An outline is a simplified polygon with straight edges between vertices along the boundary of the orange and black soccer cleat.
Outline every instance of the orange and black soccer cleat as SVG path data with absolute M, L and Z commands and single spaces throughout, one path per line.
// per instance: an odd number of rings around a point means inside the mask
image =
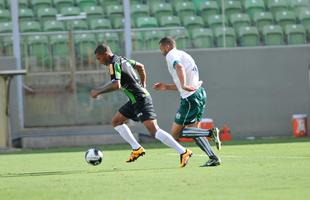
M 141 156 L 145 155 L 145 150 L 141 145 L 141 147 L 135 150 L 134 149 L 126 162 L 133 162 L 139 158 Z
M 180 154 L 180 167 L 185 167 L 187 164 L 189 160 L 192 155 L 193 154 L 191 150 L 187 149 L 186 148 L 186 152 L 182 154 Z

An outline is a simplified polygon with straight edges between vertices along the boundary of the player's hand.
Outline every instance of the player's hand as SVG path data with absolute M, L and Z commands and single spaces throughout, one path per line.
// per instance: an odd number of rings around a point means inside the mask
M 184 85 L 182 88 L 184 90 L 189 92 L 196 91 L 196 88 L 195 88 L 191 86 Z
M 99 94 L 98 93 L 96 90 L 91 90 L 90 95 L 92 98 L 97 98 Z
M 162 83 L 156 83 L 153 85 L 153 89 L 158 90 L 166 90 L 167 89 L 166 84 Z

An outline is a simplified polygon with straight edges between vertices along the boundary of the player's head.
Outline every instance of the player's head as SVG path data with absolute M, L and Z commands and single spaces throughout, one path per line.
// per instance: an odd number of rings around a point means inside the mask
M 169 53 L 168 52 L 174 48 L 176 48 L 176 43 L 174 39 L 170 37 L 166 37 L 162 38 L 159 42 L 161 54 L 165 56 Z
M 101 44 L 97 46 L 94 53 L 95 53 L 96 58 L 99 62 L 101 64 L 107 65 L 111 63 L 112 58 L 113 54 L 109 46 L 105 44 Z

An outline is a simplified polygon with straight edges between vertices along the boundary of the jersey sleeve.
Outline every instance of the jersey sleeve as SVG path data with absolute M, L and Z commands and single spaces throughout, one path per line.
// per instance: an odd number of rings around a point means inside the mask
M 181 62 L 181 61 L 180 57 L 177 53 L 173 52 L 169 53 L 166 57 L 167 63 L 172 66 L 173 66 L 174 70 L 176 65 L 177 64 Z
M 135 68 L 136 67 L 136 63 L 138 63 L 134 60 L 130 59 L 128 61 L 133 68 Z
M 121 80 L 121 68 L 120 63 L 113 63 L 115 64 L 110 64 L 109 66 L 109 70 L 111 78 L 111 80 Z

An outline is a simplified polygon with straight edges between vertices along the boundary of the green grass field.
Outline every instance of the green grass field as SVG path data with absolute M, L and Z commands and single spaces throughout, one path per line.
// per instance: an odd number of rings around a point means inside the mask
M 104 151 L 104 160 L 101 165 L 94 167 L 84 163 L 84 148 L 61 149 L 33 151 L 28 150 L 14 153 L 0 153 L 0 200 L 7 200 L 68 200 L 72 199 L 77 200 L 95 199 L 110 200 L 161 200 L 165 199 L 178 200 L 199 200 L 203 199 L 218 200 L 238 200 L 242 199 L 251 200 L 296 200 L 310 198 L 310 138 L 298 139 L 273 140 L 236 142 L 226 144 L 220 152 L 216 151 L 223 161 L 222 166 L 211 168 L 202 168 L 198 166 L 203 164 L 207 159 L 201 151 L 192 144 L 187 144 L 195 153 L 186 168 L 179 168 L 179 156 L 173 149 L 165 148 L 159 144 L 145 144 L 147 154 L 134 163 L 129 164 L 124 162 L 130 152 L 128 145 L 100 146 Z

